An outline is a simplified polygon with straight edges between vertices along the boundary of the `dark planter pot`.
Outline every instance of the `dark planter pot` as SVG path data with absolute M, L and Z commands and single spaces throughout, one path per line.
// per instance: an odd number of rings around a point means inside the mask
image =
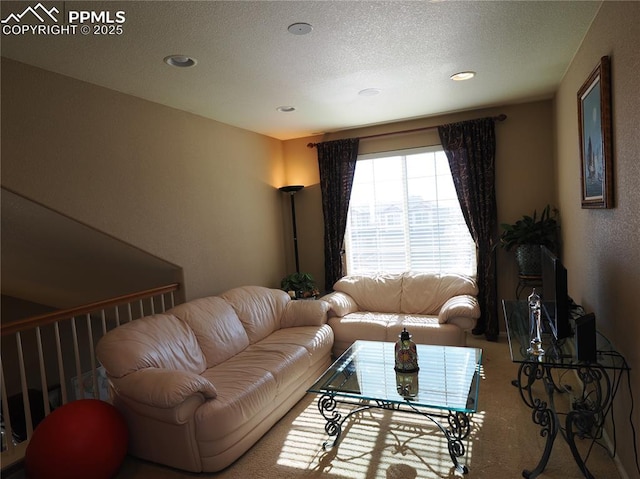
M 524 244 L 517 247 L 515 252 L 520 276 L 541 276 L 542 272 L 541 267 L 541 252 L 540 245 L 530 244 Z

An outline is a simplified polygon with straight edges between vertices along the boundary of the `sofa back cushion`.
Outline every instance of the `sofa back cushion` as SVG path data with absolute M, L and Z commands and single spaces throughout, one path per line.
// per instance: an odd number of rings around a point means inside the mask
M 251 344 L 263 339 L 276 330 L 280 328 L 280 321 L 287 304 L 291 299 L 287 293 L 281 290 L 267 288 L 259 286 L 243 286 L 227 291 L 221 295 L 233 308 L 243 325 Z
M 197 374 L 202 373 L 206 367 L 206 361 L 194 333 L 187 325 L 171 314 L 164 313 L 138 319 L 122 325 L 110 331 L 99 340 L 96 350 L 97 357 L 110 376 L 119 378 L 141 369 L 148 368 L 156 368 L 187 371 Z
M 241 322 L 232 306 L 221 297 L 207 297 L 193 300 L 173 308 L 169 311 L 189 326 L 194 332 L 206 359 L 207 367 L 212 367 L 221 363 L 245 349 L 249 344 L 249 339 Z
M 438 315 L 443 304 L 452 297 L 458 295 L 477 295 L 478 291 L 476 282 L 471 278 L 467 276 L 456 274 L 416 273 L 410 272 L 403 275 L 401 308 L 397 311 L 404 313 L 411 314 Z
M 387 313 L 400 312 L 403 274 L 396 274 L 384 273 L 386 274 L 364 275 L 351 275 L 343 277 L 334 284 L 334 290 L 346 293 L 354 299 L 362 311 L 380 312 Z
M 330 304 L 322 300 L 298 300 L 294 301 L 289 301 L 281 318 L 280 329 L 304 326 L 321 326 L 325 324 L 327 320 L 327 313 L 330 308 Z

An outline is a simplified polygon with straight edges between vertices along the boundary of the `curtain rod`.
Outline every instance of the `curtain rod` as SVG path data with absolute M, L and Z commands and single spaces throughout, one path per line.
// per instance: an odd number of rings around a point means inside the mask
M 404 134 L 432 130 L 438 128 L 443 125 L 434 125 L 436 126 L 431 126 L 412 129 L 376 134 L 368 135 L 359 137 L 360 140 L 364 139 L 368 139 L 381 137 L 400 134 Z M 503 121 L 507 118 L 507 114 L 500 114 L 491 118 L 496 121 Z M 308 143 L 306 147 L 311 148 L 316 147 L 318 143 Z

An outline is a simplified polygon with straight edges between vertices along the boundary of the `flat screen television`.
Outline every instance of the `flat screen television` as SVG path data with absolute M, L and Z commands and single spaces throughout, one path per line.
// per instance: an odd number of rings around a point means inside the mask
M 557 256 L 550 250 L 542 245 L 541 250 L 542 282 L 542 303 L 551 331 L 556 339 L 560 339 L 572 336 L 573 332 L 570 320 L 570 300 L 568 294 L 567 275 L 567 271 Z

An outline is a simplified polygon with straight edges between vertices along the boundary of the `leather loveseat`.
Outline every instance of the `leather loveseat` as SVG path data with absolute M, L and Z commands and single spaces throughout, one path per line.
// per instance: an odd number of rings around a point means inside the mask
M 330 365 L 334 333 L 326 323 L 327 303 L 320 301 L 292 301 L 284 291 L 254 286 L 231 289 L 220 296 L 203 298 L 187 302 L 160 314 L 135 320 L 110 331 L 98 342 L 97 355 L 108 375 L 113 403 L 123 414 L 128 424 L 130 436 L 129 451 L 134 456 L 188 471 L 211 472 L 223 469 L 242 455 L 304 396 L 307 389 Z
M 333 350 L 334 356 L 339 356 L 357 339 L 396 342 L 404 326 L 411 333 L 416 343 L 456 346 L 466 346 L 466 332 L 475 327 L 480 311 L 477 299 L 478 289 L 475 280 L 467 276 L 455 274 L 439 274 L 406 272 L 395 274 L 358 275 L 345 276 L 334 284 L 334 291 L 322 298 L 330 304 L 329 319 L 328 323 L 333 330 L 335 338 Z

